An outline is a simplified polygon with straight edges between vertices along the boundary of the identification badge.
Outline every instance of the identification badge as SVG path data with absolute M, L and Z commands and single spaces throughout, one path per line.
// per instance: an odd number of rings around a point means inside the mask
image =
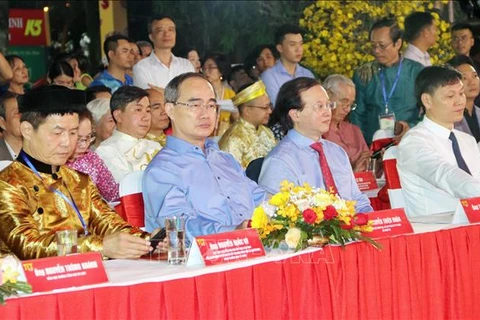
M 386 113 L 378 116 L 379 118 L 379 125 L 380 129 L 389 132 L 390 132 L 392 137 L 394 133 L 395 123 L 396 121 L 394 113 Z

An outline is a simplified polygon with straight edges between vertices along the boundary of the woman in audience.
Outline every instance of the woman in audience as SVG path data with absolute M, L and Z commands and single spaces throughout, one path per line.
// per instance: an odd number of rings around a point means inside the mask
M 212 84 L 214 89 L 217 101 L 232 99 L 236 93 L 225 85 L 226 79 L 228 79 L 230 75 L 231 69 L 227 56 L 221 53 L 209 53 L 203 58 L 202 71 L 203 73 Z M 221 110 L 219 114 L 218 124 L 213 134 L 216 136 L 222 136 L 224 132 L 228 129 L 231 123 L 235 120 L 234 117 L 238 115 L 238 113 L 234 114 L 226 110 Z
M 190 48 L 181 56 L 184 58 L 188 59 L 192 64 L 194 66 L 195 72 L 199 73 L 201 68 L 201 64 L 200 59 L 198 52 L 195 48 Z
M 95 143 L 91 147 L 92 150 L 96 149 L 100 144 L 103 141 L 110 137 L 115 127 L 115 123 L 110 110 L 110 100 L 101 98 L 93 100 L 87 104 L 87 109 L 92 113 L 93 119 L 93 123 L 95 135 Z
M 332 110 L 332 116 L 329 131 L 322 136 L 326 139 L 333 142 L 341 146 L 346 152 L 350 160 L 354 172 L 365 171 L 367 167 L 371 154 L 365 140 L 359 127 L 346 121 L 346 119 L 351 110 L 355 110 L 355 84 L 348 78 L 339 74 L 335 74 L 327 77 L 323 83 L 323 87 L 327 90 L 331 102 L 336 102 L 336 108 Z
M 221 53 L 208 53 L 202 60 L 202 72 L 213 85 L 217 101 L 218 100 L 223 100 L 230 99 L 235 96 L 235 92 L 229 88 L 225 86 L 223 81 L 229 77 L 231 71 L 231 67 L 229 62 L 227 56 Z
M 9 84 L 8 90 L 15 93 L 20 94 L 20 95 L 25 93 L 24 85 L 29 82 L 29 73 L 24 61 L 20 56 L 14 55 L 9 55 L 5 57 L 9 63 L 13 72 L 13 76 Z
M 467 56 L 461 55 L 455 57 L 448 62 L 453 67 L 462 74 L 462 81 L 464 86 L 464 90 L 466 98 L 466 106 L 463 119 L 459 122 L 455 123 L 455 129 L 462 131 L 471 135 L 476 139 L 477 143 L 480 141 L 480 108 L 475 105 L 475 99 L 480 95 L 480 80 L 476 70 L 472 59 Z
M 79 119 L 78 138 L 76 148 L 67 163 L 67 166 L 78 171 L 89 175 L 99 190 L 104 199 L 110 202 L 119 200 L 119 186 L 115 181 L 111 173 L 106 166 L 101 158 L 94 152 L 89 149 L 90 144 L 95 140 L 95 136 L 92 130 L 92 122 L 93 120 L 91 112 L 87 109 L 79 115 Z
M 93 79 L 88 73 L 89 63 L 88 58 L 81 54 L 77 54 L 76 58 L 80 72 L 80 81 L 75 83 L 75 87 L 78 89 L 82 90 L 86 90 L 89 86 Z
M 68 88 L 74 88 L 74 70 L 68 62 L 64 60 L 55 60 L 50 67 L 47 75 L 47 79 L 50 84 L 54 84 L 64 86 Z
M 274 45 L 263 44 L 256 47 L 250 52 L 245 61 L 246 70 L 249 76 L 257 80 L 263 72 L 268 69 L 274 66 L 275 62 L 280 57 Z

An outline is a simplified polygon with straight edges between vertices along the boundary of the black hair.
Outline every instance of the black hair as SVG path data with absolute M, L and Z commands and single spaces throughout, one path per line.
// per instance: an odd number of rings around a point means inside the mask
M 233 81 L 233 76 L 237 73 L 243 70 L 243 71 L 247 72 L 246 71 L 243 64 L 237 64 L 231 68 L 230 75 L 228 79 L 228 81 L 229 83 L 232 79 Z
M 132 102 L 141 100 L 143 98 L 148 96 L 148 92 L 145 90 L 138 87 L 132 86 L 122 86 L 114 92 L 111 98 L 110 103 L 110 107 L 113 117 L 113 112 L 116 110 L 124 111 L 127 105 Z M 114 119 L 116 122 L 115 116 Z
M 73 78 L 74 76 L 74 71 L 70 64 L 65 60 L 54 60 L 50 67 L 49 68 L 47 75 L 48 79 L 52 82 L 57 77 L 62 75 L 66 75 Z
M 9 63 L 12 68 L 13 68 L 15 59 L 19 59 L 20 60 L 24 63 L 25 63 L 24 59 L 21 57 L 17 55 L 9 55 L 5 56 L 5 58 Z
M 422 31 L 426 28 L 430 26 L 434 23 L 434 18 L 432 14 L 428 12 L 413 12 L 405 18 L 404 25 L 405 25 L 404 38 L 409 43 L 415 40 L 420 36 Z
M 95 85 L 97 86 L 92 86 L 85 89 L 86 97 L 86 101 L 87 103 L 96 99 L 96 94 L 99 93 L 103 92 L 107 92 L 111 94 L 111 88 L 108 87 L 104 85 Z
M 87 73 L 90 66 L 90 62 L 89 60 L 85 55 L 81 54 L 75 54 L 74 56 L 77 60 L 79 68 L 82 74 L 85 73 Z
M 388 27 L 390 30 L 390 37 L 394 44 L 395 43 L 400 39 L 402 38 L 402 31 L 399 26 L 395 19 L 391 18 L 383 18 L 383 19 L 376 21 L 372 26 L 369 32 L 369 39 L 371 39 L 371 35 L 373 31 L 381 28 Z
M 415 96 L 417 100 L 417 103 L 425 113 L 425 107 L 422 102 L 421 97 L 424 93 L 431 95 L 433 95 L 438 88 L 446 86 L 455 84 L 462 80 L 462 74 L 456 70 L 448 67 L 431 66 L 423 69 L 421 71 L 417 76 L 415 82 Z
M 467 64 L 475 68 L 474 62 L 473 61 L 470 57 L 463 55 L 457 55 L 448 61 L 447 64 L 448 65 L 454 68 L 456 68 L 461 65 L 466 64 Z
M 108 62 L 110 59 L 108 55 L 109 51 L 116 51 L 118 47 L 118 41 L 123 40 L 124 40 L 130 43 L 133 42 L 128 37 L 122 34 L 116 33 L 111 35 L 106 38 L 103 44 L 103 49 L 104 53 L 107 58 Z
M 279 90 L 276 100 L 275 107 L 270 117 L 269 126 L 272 126 L 277 123 L 280 123 L 283 132 L 285 132 L 293 128 L 293 122 L 289 114 L 290 110 L 294 109 L 302 111 L 304 107 L 304 103 L 301 98 L 301 93 L 311 88 L 320 84 L 317 80 L 306 77 L 299 77 L 284 83 Z
M 470 23 L 462 21 L 456 23 L 451 26 L 451 32 L 460 30 L 469 29 L 472 35 L 474 34 L 473 29 Z
M 303 36 L 305 32 L 303 29 L 297 26 L 289 24 L 287 24 L 280 26 L 276 31 L 274 36 L 274 40 L 275 44 L 282 44 L 282 43 L 284 39 L 287 34 L 300 34 Z
M 175 103 L 178 99 L 180 95 L 180 91 L 179 89 L 182 83 L 188 79 L 193 78 L 200 78 L 206 80 L 209 84 L 210 82 L 209 81 L 203 74 L 194 72 L 187 72 L 189 73 L 184 73 L 172 79 L 167 85 L 164 92 L 165 100 L 166 103 Z
M 210 59 L 214 61 L 218 68 L 220 73 L 224 79 L 228 79 L 230 76 L 231 71 L 231 67 L 230 62 L 228 58 L 225 54 L 217 52 L 210 52 L 212 53 L 207 53 L 201 60 L 201 62 L 202 68 L 206 61 Z
M 170 16 L 163 14 L 159 14 L 161 15 L 156 15 L 151 17 L 147 26 L 148 32 L 150 34 L 152 34 L 153 33 L 152 26 L 155 21 L 163 20 L 164 19 L 168 19 L 172 21 L 175 25 L 175 23 L 174 19 Z

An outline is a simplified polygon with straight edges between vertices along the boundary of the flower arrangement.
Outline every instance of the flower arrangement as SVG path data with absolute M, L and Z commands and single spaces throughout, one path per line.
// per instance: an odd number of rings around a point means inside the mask
M 18 294 L 19 292 L 30 293 L 32 292 L 32 288 L 25 280 L 22 266 L 19 260 L 11 255 L 0 258 L 0 304 L 5 304 L 5 298 L 14 295 Z
M 255 209 L 252 217 L 251 226 L 257 229 L 264 245 L 276 248 L 284 240 L 290 249 L 300 250 L 307 247 L 310 241 L 317 237 L 323 238 L 325 242 L 339 244 L 344 246 L 347 241 L 365 240 L 379 248 L 379 244 L 367 237 L 363 236 L 361 232 L 372 232 L 374 223 L 368 219 L 368 215 L 360 213 L 355 214 L 355 201 L 349 201 L 341 199 L 335 194 L 319 188 L 313 188 L 306 183 L 302 186 L 295 186 L 291 182 L 283 181 L 279 192 Z
M 371 1 L 330 0 L 326 1 L 317 1 L 313 4 L 305 8 L 303 15 L 299 22 L 300 26 L 307 30 L 304 47 L 303 63 L 322 78 L 335 73 L 339 73 L 351 77 L 355 69 L 365 63 L 374 59 L 368 46 L 369 40 L 369 29 L 376 20 L 392 15 L 396 16 L 399 26 L 403 29 L 405 17 L 414 11 L 431 12 L 434 17 L 438 32 L 438 40 L 436 45 L 429 50 L 433 65 L 444 63 L 454 55 L 450 43 L 450 24 L 436 12 L 434 3 L 439 1 Z M 438 3 L 446 4 L 449 0 L 442 0 Z

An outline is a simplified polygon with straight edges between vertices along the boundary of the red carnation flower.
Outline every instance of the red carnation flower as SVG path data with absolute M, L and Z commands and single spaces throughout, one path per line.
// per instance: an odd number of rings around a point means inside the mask
M 362 226 L 367 224 L 369 220 L 367 215 L 365 214 L 359 213 L 354 216 L 354 223 L 359 226 Z
M 325 220 L 330 220 L 338 216 L 338 213 L 334 206 L 330 205 L 328 205 L 324 211 L 324 216 Z
M 303 217 L 304 221 L 309 224 L 314 224 L 316 220 L 317 216 L 315 212 L 311 209 L 307 209 L 302 212 Z

